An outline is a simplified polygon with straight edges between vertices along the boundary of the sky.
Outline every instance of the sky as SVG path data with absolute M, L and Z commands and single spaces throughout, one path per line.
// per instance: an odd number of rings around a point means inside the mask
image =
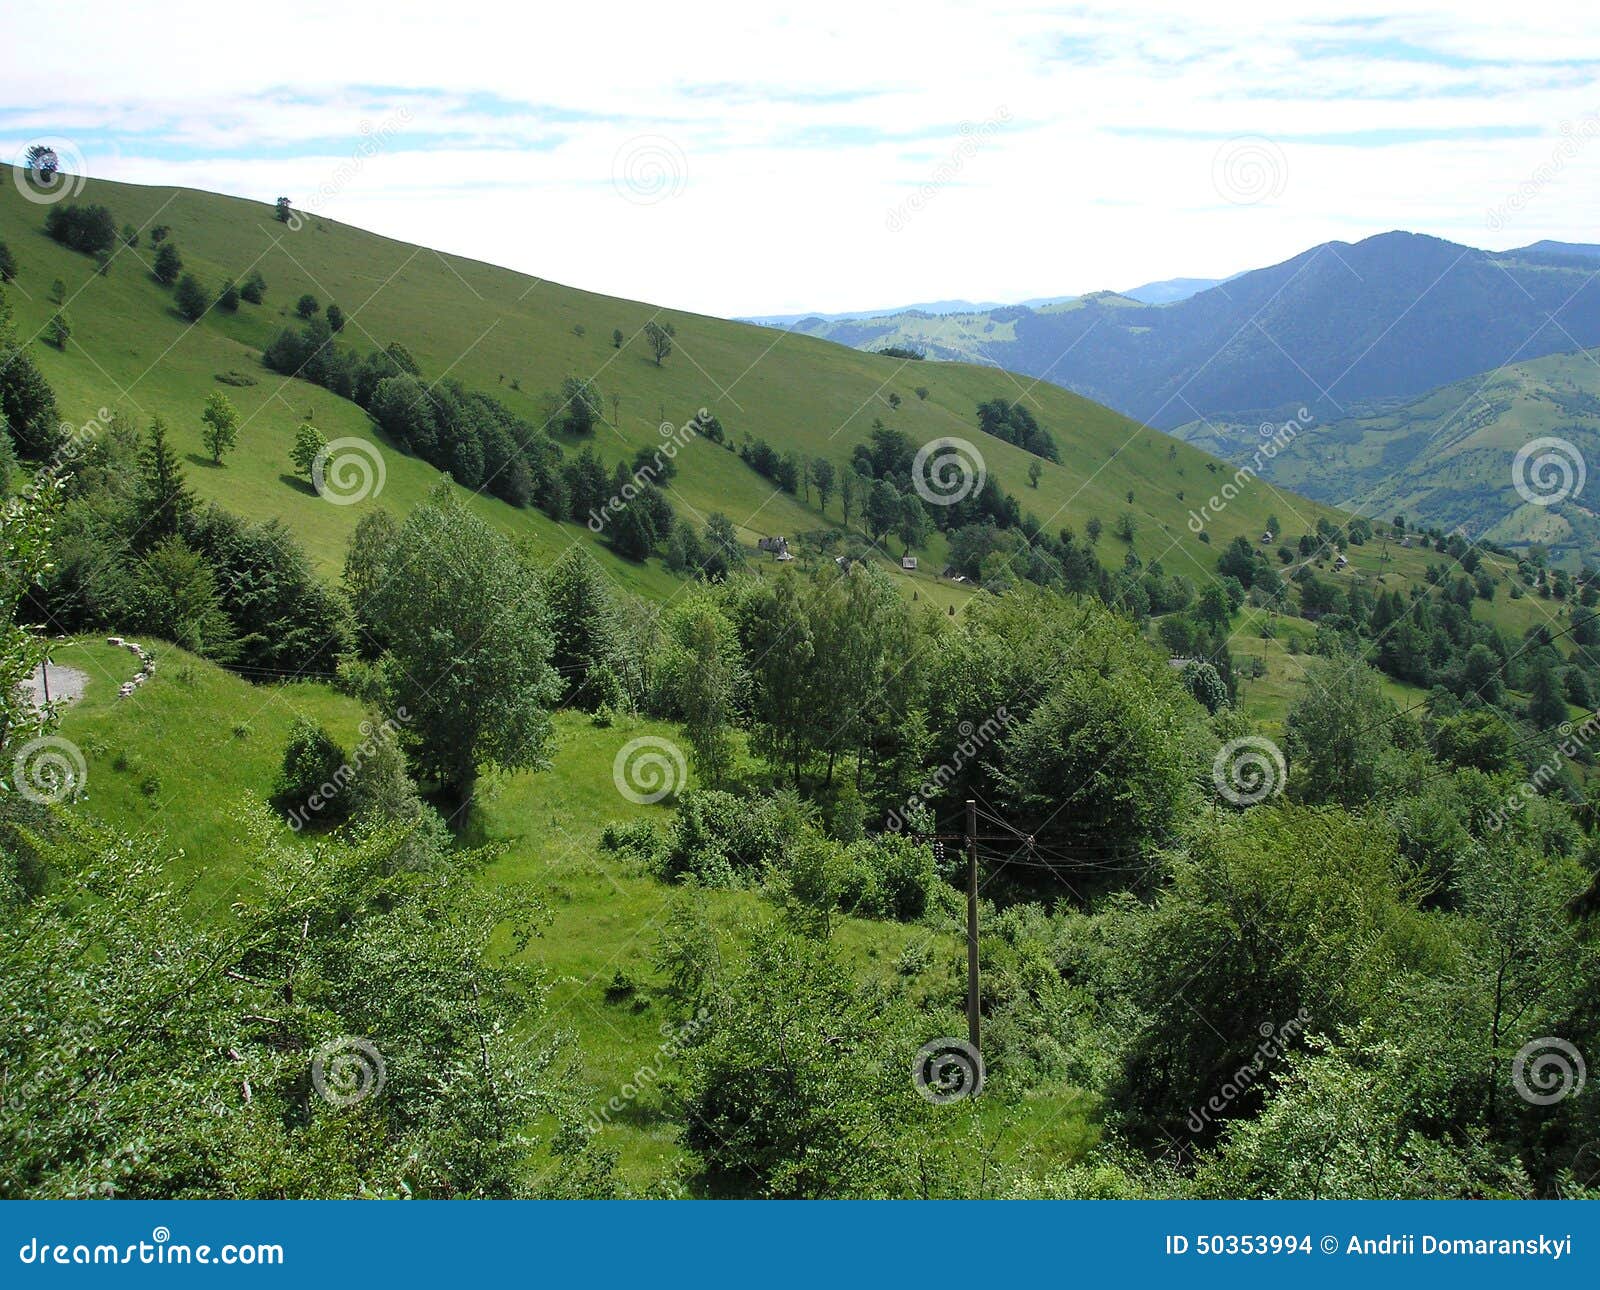
M 871 309 L 942 298 L 1008 301 L 1135 285 L 1174 276 L 1218 277 L 1283 260 L 1313 245 L 1403 228 L 1497 250 L 1541 239 L 1600 242 L 1600 29 L 1588 4 L 1370 6 L 1364 3 L 1083 4 L 863 3 L 601 3 L 316 4 L 56 3 L 47 22 L 25 20 L 19 0 L 0 0 L 8 44 L 0 101 L 0 157 L 16 161 L 31 142 L 50 141 L 69 170 L 122 181 L 190 186 L 268 200 L 285 194 L 302 210 L 590 290 L 723 316 Z

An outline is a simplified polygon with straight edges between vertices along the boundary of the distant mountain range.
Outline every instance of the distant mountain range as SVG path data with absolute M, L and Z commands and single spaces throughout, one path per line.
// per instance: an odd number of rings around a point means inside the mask
M 1033 309 L 1070 302 L 1082 298 L 1078 296 L 1036 297 L 1011 306 L 995 302 L 975 302 L 964 300 L 940 300 L 907 305 L 892 309 L 866 310 L 821 314 L 817 313 L 756 316 L 740 320 L 768 326 L 793 327 L 798 324 L 846 322 L 911 315 L 941 316 L 959 314 L 979 314 L 994 310 L 1022 307 Z M 1192 278 L 1179 277 L 1144 284 L 1119 294 L 1143 303 L 1160 304 L 1183 300 L 1226 279 Z
M 1056 302 L 944 312 L 913 311 L 836 321 L 813 316 L 783 325 L 864 349 L 903 344 L 925 350 L 930 357 L 987 362 L 1050 380 L 1160 428 L 1306 406 L 1325 421 L 1343 416 L 1352 404 L 1370 399 L 1411 397 L 1506 363 L 1600 343 L 1600 285 L 1594 278 L 1600 246 L 1549 242 L 1493 253 L 1406 231 L 1388 233 L 1353 243 L 1327 242 L 1275 266 L 1254 270 L 1162 304 L 1148 300 L 1187 289 L 1184 280 L 1148 285 L 1136 294 L 1104 292 Z
M 883 315 L 785 320 L 778 325 L 859 348 L 909 347 L 935 358 L 986 362 L 1054 382 L 1236 462 L 1253 457 L 1260 426 L 1307 408 L 1311 427 L 1261 473 L 1284 489 L 1379 516 L 1396 513 L 1517 545 L 1538 540 L 1575 559 L 1600 557 L 1600 361 L 1583 350 L 1600 346 L 1600 245 L 1547 241 L 1493 252 L 1407 232 L 1389 232 L 1352 243 L 1327 242 L 1281 263 L 1220 281 L 1179 278 L 1134 289 L 1000 306 L 953 302 Z M 1522 445 L 1542 435 L 1566 439 L 1596 468 L 1596 498 L 1579 493 L 1549 506 L 1530 504 L 1515 490 L 1511 465 Z

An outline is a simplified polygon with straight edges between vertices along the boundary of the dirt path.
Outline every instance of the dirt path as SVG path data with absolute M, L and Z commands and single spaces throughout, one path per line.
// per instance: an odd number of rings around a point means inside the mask
M 42 706 L 46 678 L 49 697 L 52 701 L 74 702 L 83 695 L 89 676 L 79 669 L 52 663 L 42 665 L 22 684 L 35 706 Z M 48 668 L 48 677 L 44 676 Z

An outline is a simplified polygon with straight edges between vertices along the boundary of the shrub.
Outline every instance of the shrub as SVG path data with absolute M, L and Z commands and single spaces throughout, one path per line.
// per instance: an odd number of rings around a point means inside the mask
M 692 790 L 682 797 L 663 859 L 665 876 L 675 879 L 691 873 L 708 885 L 731 885 L 742 877 L 755 875 L 779 860 L 796 831 L 791 806 L 780 799 L 749 799 L 719 790 Z
M 298 718 L 292 730 L 272 793 L 273 804 L 290 815 L 293 828 L 297 830 L 307 821 L 335 823 L 347 817 L 351 803 L 342 791 L 329 794 L 324 791 L 328 784 L 342 790 L 350 776 L 346 755 L 326 729 L 303 718 Z
M 71 204 L 52 206 L 48 211 L 45 224 L 47 232 L 54 240 L 82 253 L 93 255 L 102 251 L 109 251 L 116 245 L 117 233 L 115 222 L 109 210 L 104 206 Z
M 192 274 L 184 274 L 177 286 L 174 299 L 175 305 L 179 313 L 190 322 L 198 322 L 204 315 L 210 306 L 211 301 L 203 284 Z

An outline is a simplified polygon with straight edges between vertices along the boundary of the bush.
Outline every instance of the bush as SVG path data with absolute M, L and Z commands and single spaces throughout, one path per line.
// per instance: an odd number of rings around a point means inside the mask
M 175 305 L 179 313 L 190 322 L 198 322 L 204 315 L 210 306 L 211 301 L 203 284 L 192 274 L 184 274 L 177 286 L 174 299 Z
M 291 817 L 291 826 L 298 831 L 306 822 L 335 823 L 347 818 L 352 804 L 342 791 L 329 793 L 325 791 L 330 784 L 341 791 L 351 776 L 345 753 L 324 727 L 299 717 L 294 724 L 272 792 L 272 803 Z
M 156 280 L 165 286 L 169 286 L 178 280 L 182 267 L 182 259 L 174 242 L 163 242 L 155 257 L 153 271 Z
M 853 843 L 844 849 L 838 871 L 839 879 L 838 899 L 841 910 L 858 916 L 911 921 L 921 917 L 928 907 L 930 891 L 936 877 L 931 849 L 901 834 L 886 834 Z
M 45 229 L 54 240 L 80 252 L 91 255 L 112 250 L 117 240 L 116 224 L 109 210 L 104 205 L 53 205 L 46 214 Z
M 748 799 L 718 790 L 692 790 L 682 797 L 662 862 L 665 875 L 673 880 L 692 873 L 707 885 L 732 885 L 740 879 L 757 875 L 766 867 L 779 861 L 795 832 L 792 810 L 779 799 Z
M 624 853 L 647 864 L 654 862 L 661 851 L 662 839 L 652 822 L 646 819 L 637 819 L 632 821 L 612 821 L 605 826 L 601 836 L 601 845 L 605 850 Z

